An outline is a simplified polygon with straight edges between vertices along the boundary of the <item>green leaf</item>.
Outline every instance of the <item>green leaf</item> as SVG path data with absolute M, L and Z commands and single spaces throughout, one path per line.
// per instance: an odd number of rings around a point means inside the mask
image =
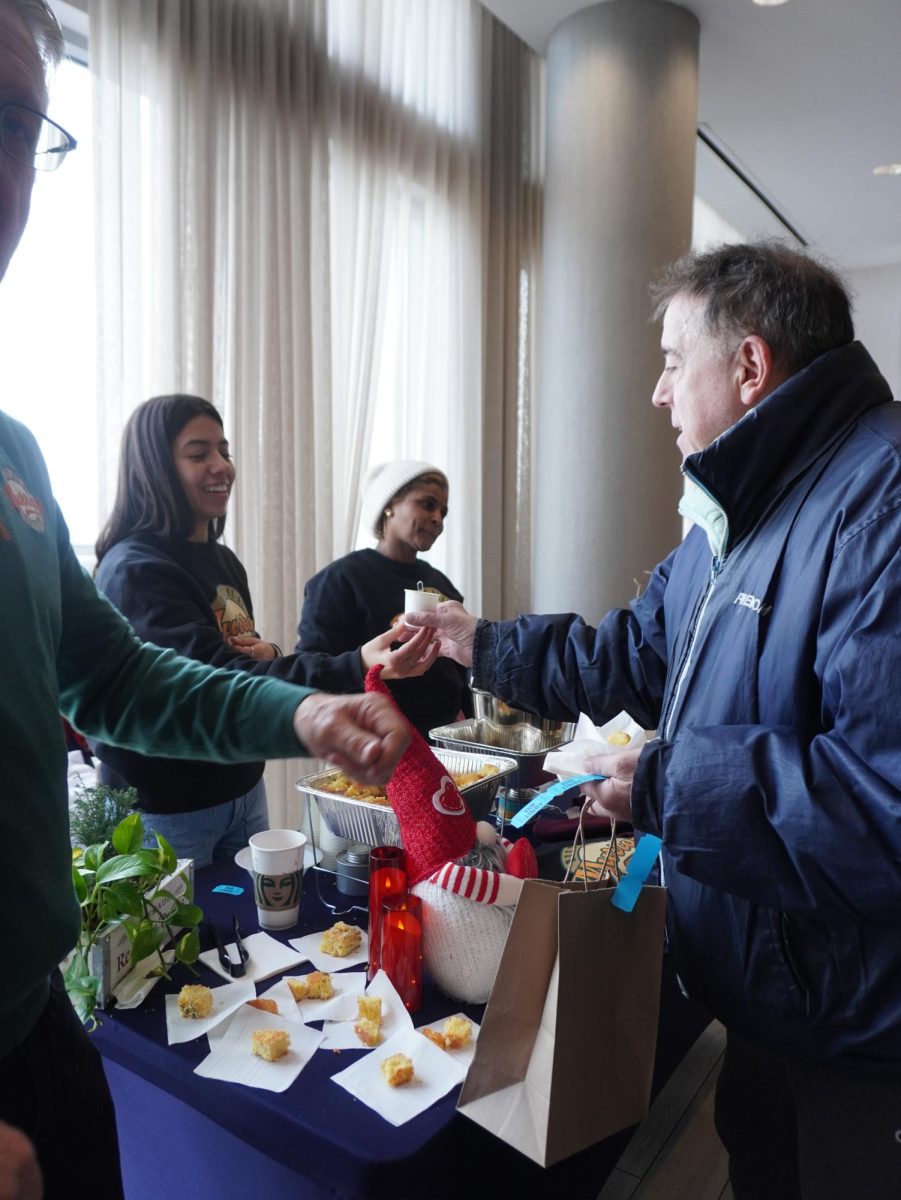
M 85 904 L 88 896 L 88 886 L 82 873 L 74 864 L 72 870 L 73 885 L 76 897 L 80 906 Z
M 117 912 L 130 916 L 140 917 L 143 912 L 143 901 L 142 896 L 135 884 L 127 879 L 111 882 L 107 889 L 109 900 Z
M 132 961 L 136 963 L 142 959 L 156 952 L 161 946 L 165 938 L 165 930 L 161 927 L 148 920 L 143 920 L 137 928 L 126 925 L 132 948 Z
M 175 947 L 175 957 L 178 962 L 189 964 L 196 962 L 200 953 L 200 940 L 197 930 L 190 930 L 183 934 L 178 940 Z
M 96 1027 L 97 1023 L 94 1013 L 99 1001 L 101 982 L 99 978 L 89 975 L 79 975 L 70 981 L 66 979 L 65 986 L 71 1002 L 82 1023 L 88 1026 L 90 1031 Z
M 169 916 L 168 921 L 171 925 L 180 926 L 197 926 L 203 921 L 204 915 L 202 910 L 198 905 L 177 903 L 171 915 Z
M 170 843 L 158 831 L 155 835 L 159 846 L 160 860 L 164 876 L 171 874 L 175 871 L 178 859 L 176 854 Z
M 89 970 L 85 955 L 77 947 L 72 958 L 68 964 L 64 973 L 64 981 L 67 991 L 76 987 L 81 980 L 89 975 Z
M 112 834 L 112 842 L 118 854 L 123 855 L 133 854 L 142 848 L 144 843 L 144 829 L 141 817 L 138 812 L 132 812 L 121 821 Z
M 103 861 L 104 855 L 108 845 L 108 841 L 87 846 L 84 852 L 83 861 L 85 869 L 96 872 Z
M 153 875 L 156 869 L 155 856 L 153 851 L 142 850 L 137 852 L 115 856 L 100 865 L 97 870 L 96 879 L 98 883 L 108 883 L 114 880 L 128 878 L 137 878 L 148 875 Z

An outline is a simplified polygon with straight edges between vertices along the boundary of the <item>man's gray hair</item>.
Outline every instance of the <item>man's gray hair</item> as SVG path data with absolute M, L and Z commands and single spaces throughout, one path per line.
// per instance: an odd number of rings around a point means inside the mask
M 727 244 L 677 259 L 650 287 L 655 316 L 659 318 L 677 295 L 682 294 L 706 300 L 704 319 L 707 330 L 723 342 L 738 341 L 753 333 L 767 342 L 777 366 L 793 374 L 827 351 L 848 344 L 854 337 L 849 291 L 836 272 L 811 256 L 774 239 L 747 243 Z
M 22 20 L 31 34 L 46 68 L 55 67 L 65 55 L 65 42 L 58 20 L 45 0 L 0 0 L 0 8 L 13 12 Z

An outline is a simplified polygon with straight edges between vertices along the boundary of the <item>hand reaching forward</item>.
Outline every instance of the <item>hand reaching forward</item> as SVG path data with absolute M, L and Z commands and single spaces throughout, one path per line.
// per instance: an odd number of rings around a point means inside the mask
M 361 656 L 365 673 L 374 665 L 381 663 L 383 667 L 381 677 L 386 680 L 421 676 L 432 666 L 439 654 L 440 645 L 430 629 L 406 630 L 400 622 L 361 647 Z M 400 641 L 405 643 L 393 651 L 390 646 Z
M 43 1193 L 41 1173 L 32 1143 L 20 1130 L 0 1121 L 0 1200 L 41 1200 Z
M 427 627 L 435 631 L 440 645 L 440 653 L 467 667 L 472 666 L 472 647 L 478 618 L 468 613 L 462 604 L 456 601 L 442 601 L 435 612 L 417 612 L 405 614 L 404 620 L 407 624 L 419 628 Z
M 316 691 L 301 702 L 294 714 L 294 729 L 297 736 L 312 756 L 324 759 L 362 784 L 381 784 L 387 780 L 410 740 L 404 719 L 390 699 L 382 694 L 333 695 Z
M 637 749 L 608 754 L 591 755 L 584 761 L 585 772 L 608 776 L 603 782 L 585 784 L 580 787 L 581 793 L 594 801 L 588 810 L 591 814 L 611 817 L 622 822 L 631 822 L 631 802 L 632 782 L 641 750 Z

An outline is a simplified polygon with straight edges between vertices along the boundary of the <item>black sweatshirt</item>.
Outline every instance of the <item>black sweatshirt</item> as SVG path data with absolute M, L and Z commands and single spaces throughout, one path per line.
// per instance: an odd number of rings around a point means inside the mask
M 363 672 L 358 643 L 337 657 L 319 653 L 282 656 L 273 660 L 257 660 L 227 645 L 228 636 L 255 633 L 252 606 L 245 569 L 232 551 L 218 542 L 167 542 L 139 533 L 115 545 L 104 557 L 97 570 L 96 584 L 126 617 L 143 640 L 217 667 L 269 676 L 334 692 L 362 691 Z M 156 813 L 195 811 L 233 800 L 249 791 L 262 776 L 264 763 L 225 765 L 148 757 L 99 743 L 96 747 L 98 757 L 138 792 L 141 809 Z
M 442 573 L 423 560 L 406 563 L 397 562 L 373 549 L 362 549 L 342 557 L 316 574 L 306 585 L 296 650 L 326 652 L 341 655 L 386 630 L 404 611 L 404 589 L 415 589 L 421 580 L 426 590 L 438 592 L 441 598 L 462 601 L 462 596 Z M 400 708 L 415 727 L 426 737 L 430 729 L 455 721 L 461 711 L 468 716 L 473 711 L 466 670 L 448 658 L 439 658 L 426 674 L 416 678 L 386 681 Z

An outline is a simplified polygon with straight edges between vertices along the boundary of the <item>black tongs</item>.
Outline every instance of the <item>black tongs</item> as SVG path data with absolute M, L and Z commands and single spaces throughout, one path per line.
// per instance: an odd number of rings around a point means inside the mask
M 243 943 L 237 917 L 233 916 L 233 933 L 239 961 L 233 962 L 217 928 L 212 922 L 208 922 L 211 933 L 216 946 L 220 963 L 232 978 L 238 978 L 244 975 L 249 953 Z

